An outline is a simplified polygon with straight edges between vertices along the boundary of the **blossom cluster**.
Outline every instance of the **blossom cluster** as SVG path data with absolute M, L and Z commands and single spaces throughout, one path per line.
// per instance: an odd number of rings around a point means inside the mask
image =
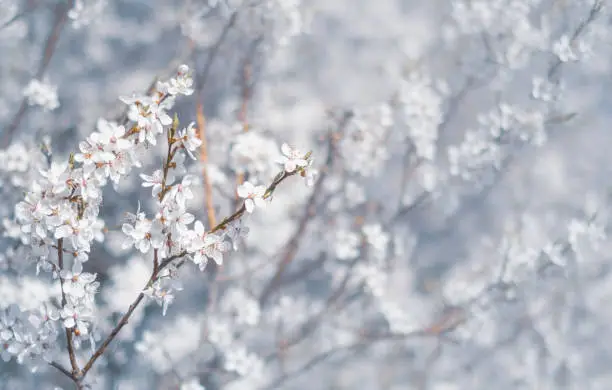
M 79 145 L 79 152 L 72 155 L 69 162 L 51 162 L 47 169 L 41 169 L 39 178 L 34 182 L 22 201 L 15 208 L 16 217 L 21 226 L 21 241 L 31 247 L 30 256 L 37 262 L 37 269 L 49 272 L 61 282 L 62 294 L 59 316 L 48 316 L 51 321 L 61 319 L 64 327 L 72 332 L 78 339 L 87 337 L 91 328 L 95 309 L 94 298 L 99 286 L 95 274 L 83 272 L 83 264 L 88 261 L 92 243 L 103 240 L 104 224 L 99 215 L 102 199 L 102 188 L 110 181 L 117 183 L 135 167 L 140 166 L 139 155 L 149 144 L 155 144 L 157 136 L 161 134 L 169 123 L 165 110 L 171 107 L 177 94 L 189 94 L 193 91 L 190 87 L 191 80 L 186 66 L 181 66 L 176 77 L 167 82 L 159 82 L 154 96 L 142 96 L 122 99 L 130 105 L 130 117 L 135 124 L 127 130 L 124 125 L 100 119 L 97 124 L 97 130 Z M 194 134 L 189 130 L 182 130 L 177 133 Z M 10 318 L 15 318 L 14 311 Z M 11 351 L 19 352 L 14 347 Z
M 8 126 L 0 134 L 9 146 L 0 153 L 0 340 L 4 388 L 40 388 L 39 380 L 72 380 L 77 388 L 172 388 L 181 390 L 315 388 L 474 388 L 474 376 L 482 387 L 517 388 L 607 388 L 609 352 L 604 342 L 610 318 L 602 303 L 611 295 L 606 236 L 610 223 L 606 180 L 608 173 L 606 92 L 610 65 L 609 12 L 602 0 L 441 0 L 432 8 L 428 2 L 385 0 L 355 4 L 347 0 L 214 0 L 142 4 L 138 1 L 78 0 L 58 3 L 54 16 L 38 4 L 22 8 L 18 0 L 0 0 L 7 12 L 0 16 L 0 68 L 4 75 L 0 114 Z M 121 115 L 95 121 L 116 89 L 135 90 L 150 84 L 149 92 L 119 98 Z M 194 64 L 194 71 L 182 64 L 170 80 L 150 82 L 171 55 Z M 55 18 L 43 51 L 28 46 L 44 31 L 38 12 Z M 295 145 L 311 143 L 324 158 L 317 172 L 311 154 L 282 141 L 291 139 Z M 301 186 L 275 191 L 282 181 L 300 175 L 312 189 Z M 18 69 L 14 65 L 42 54 L 40 70 Z M 586 211 L 577 204 L 586 191 L 598 199 Z M 62 160 L 68 143 L 77 133 L 81 141 L 74 153 Z M 304 40 L 296 35 L 312 28 Z
M 128 213 L 121 229 L 125 236 L 124 248 L 135 247 L 142 255 L 153 254 L 153 275 L 141 294 L 160 303 L 164 316 L 177 291 L 183 290 L 178 277 L 179 259 L 188 258 L 203 271 L 210 258 L 221 266 L 225 253 L 231 249 L 237 250 L 239 242 L 249 232 L 240 219 L 242 212 L 252 213 L 256 207 L 262 207 L 280 181 L 289 175 L 299 174 L 312 180 L 312 158 L 286 144 L 282 146 L 283 156 L 278 161 L 284 168 L 269 188 L 246 181 L 237 188 L 237 195 L 244 200 L 242 208 L 218 225 L 207 227 L 186 210 L 194 196 L 192 187 L 196 181 L 193 175 L 186 174 L 185 157 L 193 159 L 202 142 L 193 122 L 179 129 L 178 117 L 172 119 L 168 113 L 177 95 L 190 95 L 194 92 L 189 67 L 181 64 L 175 77 L 166 82 L 158 82 L 152 95 L 136 95 L 120 98 L 127 106 L 127 122 L 122 124 L 101 119 L 97 123 L 97 130 L 79 144 L 79 152 L 71 155 L 67 163 L 50 162 L 14 210 L 20 226 L 22 242 L 31 248 L 30 256 L 37 262 L 37 270 L 51 272 L 53 277 L 59 280 L 62 295 L 58 307 L 44 306 L 53 311 L 41 316 L 22 314 L 15 305 L 3 314 L 2 357 L 6 360 L 14 355 L 22 363 L 26 356 L 38 355 L 50 364 L 54 356 L 49 351 L 57 351 L 56 340 L 59 334 L 52 322 L 60 320 L 67 333 L 68 348 L 80 349 L 82 341 L 87 340 L 95 354 L 95 338 L 92 331 L 95 317 L 95 296 L 100 286 L 96 273 L 83 272 L 83 266 L 89 259 L 93 242 L 104 240 L 104 222 L 98 217 L 103 201 L 103 187 L 109 182 L 116 185 L 136 167 L 142 166 L 140 156 L 158 143 L 159 136 L 166 133 L 167 151 L 162 167 L 149 174 L 141 173 L 142 187 L 151 188 L 151 196 L 155 201 L 155 208 L 151 217 L 139 209 L 134 213 Z
M 60 317 L 60 313 L 51 303 L 42 305 L 38 310 L 29 311 L 20 309 L 15 303 L 0 311 L 0 356 L 5 363 L 14 357 L 19 364 L 25 364 L 33 368 L 40 367 L 52 361 L 61 349 L 57 343 L 59 334 L 56 324 Z

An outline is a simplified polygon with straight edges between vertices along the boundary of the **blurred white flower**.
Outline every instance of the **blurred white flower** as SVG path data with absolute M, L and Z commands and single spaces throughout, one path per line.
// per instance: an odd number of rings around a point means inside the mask
M 40 81 L 34 78 L 25 88 L 23 92 L 28 101 L 28 104 L 32 106 L 41 106 L 46 111 L 51 111 L 59 107 L 59 103 L 57 93 L 57 87 L 44 81 Z
M 359 235 L 353 232 L 346 230 L 337 230 L 334 236 L 333 242 L 333 246 L 336 257 L 340 260 L 346 260 L 353 259 L 359 255 L 359 245 L 361 240 Z
M 180 390 L 206 390 L 204 386 L 201 385 L 198 379 L 194 377 L 189 379 L 182 382 L 180 388 Z

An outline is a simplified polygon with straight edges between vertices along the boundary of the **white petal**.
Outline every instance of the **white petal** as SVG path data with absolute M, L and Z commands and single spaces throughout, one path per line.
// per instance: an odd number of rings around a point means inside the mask
M 291 155 L 292 149 L 287 143 L 283 143 L 281 146 L 281 150 L 284 155 L 289 156 Z

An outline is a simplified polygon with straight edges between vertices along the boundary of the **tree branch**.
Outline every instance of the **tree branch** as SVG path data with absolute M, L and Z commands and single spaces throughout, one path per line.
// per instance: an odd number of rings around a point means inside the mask
M 135 309 L 140 305 L 144 297 L 144 292 L 139 292 L 137 297 L 129 307 L 127 312 L 121 318 L 115 327 L 98 348 L 92 355 L 78 375 L 74 375 L 74 379 L 77 384 L 81 383 L 86 374 L 89 372 L 95 363 L 104 353 L 110 344 L 121 330 L 128 322 Z M 147 289 L 158 277 L 162 270 L 172 263 L 172 261 L 183 257 L 189 254 L 186 250 L 182 252 L 169 257 L 162 261 L 159 266 L 155 267 L 147 283 L 143 289 L 143 291 Z M 208 232 L 211 233 L 225 229 L 229 223 L 241 217 L 246 210 L 244 203 L 239 209 L 231 215 L 223 220 Z M 279 184 L 287 178 L 298 173 L 299 169 L 295 171 L 288 173 L 284 171 L 279 174 L 267 188 L 265 198 L 269 198 Z
M 302 216 L 294 233 L 285 248 L 284 253 L 278 265 L 275 273 L 263 290 L 258 301 L 263 307 L 272 293 L 278 286 L 285 271 L 289 264 L 293 261 L 304 233 L 313 215 L 317 199 L 321 191 L 324 182 L 330 170 L 337 152 L 336 148 L 337 136 L 334 131 L 330 131 L 328 140 L 329 144 L 327 158 L 324 166 L 315 184 L 311 195 L 308 200 Z M 341 135 L 352 117 L 352 112 L 345 112 L 339 125 L 337 132 Z
M 72 329 L 64 326 L 70 363 L 72 368 L 72 375 L 75 376 L 79 375 L 80 370 L 77 362 L 74 348 L 73 339 Z M 64 254 L 63 247 L 63 239 L 59 239 L 57 245 L 58 261 L 58 265 L 60 272 L 64 269 L 63 254 Z M 67 303 L 66 295 L 64 289 L 64 283 L 63 278 L 59 275 L 60 284 L 62 301 L 62 307 L 64 307 Z

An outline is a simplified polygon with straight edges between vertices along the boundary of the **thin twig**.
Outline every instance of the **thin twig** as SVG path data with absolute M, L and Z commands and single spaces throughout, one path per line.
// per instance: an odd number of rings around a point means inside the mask
M 114 339 L 121 330 L 128 322 L 131 315 L 144 298 L 144 292 L 140 292 L 136 299 L 130 306 L 127 312 L 122 317 L 119 322 L 96 351 L 92 355 L 85 365 L 80 376 L 82 378 L 89 372 L 96 360 L 102 356 L 106 350 L 108 346 Z M 159 273 L 153 273 L 150 278 L 145 287 L 145 289 L 153 282 Z
M 14 16 L 0 25 L 0 30 L 2 30 L 8 27 L 37 8 L 38 7 L 42 5 L 40 1 L 39 3 L 32 4 L 28 3 L 27 8 L 21 12 L 16 13 Z
M 403 340 L 411 338 L 429 336 L 420 330 L 404 334 L 397 334 L 387 333 L 372 335 L 364 334 L 360 340 L 352 344 L 337 347 L 328 350 L 315 356 L 299 368 L 290 373 L 281 376 L 264 388 L 267 390 L 271 390 L 277 388 L 293 377 L 299 376 L 324 361 L 342 352 L 348 352 L 371 346 L 377 343 L 386 341 Z
M 356 265 L 362 258 L 358 257 L 351 261 L 339 286 L 331 292 L 331 293 L 327 298 L 324 307 L 317 313 L 306 320 L 299 328 L 296 332 L 282 342 L 283 352 L 305 339 L 315 331 L 328 313 L 334 308 L 338 311 L 342 309 L 342 305 L 338 305 L 338 302 L 344 293 L 352 276 Z M 277 352 L 265 360 L 269 360 L 279 352 Z M 365 253 L 365 248 L 362 244 L 362 249 Z
M 574 45 L 578 38 L 586 28 L 591 23 L 596 19 L 603 7 L 603 2 L 600 0 L 596 0 L 593 4 L 591 8 L 587 17 L 581 22 L 573 33 L 569 40 L 569 45 Z M 553 63 L 549 68 L 547 75 L 548 79 L 550 79 L 555 76 L 560 67 L 564 62 L 557 57 Z
M 242 132 L 248 132 L 249 128 L 249 124 L 247 120 L 248 106 L 249 99 L 251 94 L 250 81 L 251 70 L 248 60 L 244 64 L 242 71 L 242 85 L 241 104 L 240 109 L 238 113 L 238 119 L 242 126 Z M 236 189 L 245 181 L 245 174 L 241 172 L 236 177 Z M 239 203 L 240 198 L 236 192 L 234 200 L 235 204 Z
M 200 93 L 206 83 L 209 76 L 212 65 L 217 55 L 222 44 L 228 36 L 229 32 L 236 22 L 239 13 L 236 9 L 231 15 L 229 19 L 219 37 L 211 49 L 210 54 L 203 70 L 201 73 L 198 73 L 196 78 L 195 83 L 201 89 L 195 93 Z
M 121 330 L 128 322 L 135 309 L 137 308 L 144 298 L 144 291 L 153 284 L 163 270 L 175 260 L 188 255 L 187 250 L 180 253 L 169 257 L 160 263 L 156 270 L 153 271 L 142 292 L 139 293 L 137 297 L 129 307 L 127 311 L 110 333 L 98 348 L 92 355 L 80 372 L 78 376 L 74 375 L 79 384 L 85 376 L 91 369 L 96 361 L 103 355 L 109 345 Z M 234 213 L 228 217 L 224 218 L 221 222 L 211 229 L 208 233 L 213 233 L 226 228 L 228 224 L 241 217 L 247 209 L 244 204 Z M 287 178 L 298 173 L 298 169 L 296 171 L 288 173 L 283 171 L 275 178 L 266 191 L 264 198 L 269 198 L 279 184 Z
M 66 376 L 72 380 L 75 381 L 74 375 L 64 367 L 60 364 L 56 362 L 53 361 L 48 364 L 50 365 L 58 370 Z
M 273 291 L 277 288 L 286 269 L 293 260 L 297 252 L 301 240 L 308 225 L 312 218 L 318 197 L 321 192 L 323 184 L 330 170 L 336 155 L 336 148 L 337 136 L 334 131 L 330 131 L 328 142 L 329 142 L 327 158 L 324 166 L 315 184 L 311 195 L 308 200 L 302 216 L 298 222 L 298 226 L 285 248 L 284 254 L 278 264 L 276 272 L 265 287 L 260 295 L 259 302 L 263 307 Z M 342 133 L 352 117 L 352 113 L 346 111 L 338 127 L 338 133 Z
M 65 331 L 67 342 L 67 347 L 73 376 L 78 376 L 80 371 L 76 358 L 73 341 L 73 332 L 72 328 L 65 327 Z M 64 270 L 63 253 L 63 239 L 59 239 L 57 243 L 58 265 L 60 272 Z M 61 275 L 59 275 L 60 284 L 62 301 L 62 307 L 65 307 L 67 303 L 67 300 L 64 288 L 64 281 Z
M 144 293 L 157 279 L 164 268 L 170 264 L 167 258 L 160 264 L 159 262 L 157 249 L 154 250 L 153 270 L 146 285 L 142 290 L 115 327 L 100 346 L 93 354 L 87 362 L 82 372 L 81 378 L 85 376 L 99 357 L 103 355 L 107 347 L 126 324 L 134 311 L 138 306 L 144 297 Z M 167 150 L 165 162 L 163 164 L 163 175 L 161 183 L 161 191 L 159 195 L 159 202 L 161 203 L 164 197 L 168 192 L 171 186 L 167 186 L 167 180 L 170 167 L 174 156 L 178 148 L 172 148 L 176 141 L 174 135 L 179 122 L 175 119 L 171 127 L 168 131 L 167 138 Z

